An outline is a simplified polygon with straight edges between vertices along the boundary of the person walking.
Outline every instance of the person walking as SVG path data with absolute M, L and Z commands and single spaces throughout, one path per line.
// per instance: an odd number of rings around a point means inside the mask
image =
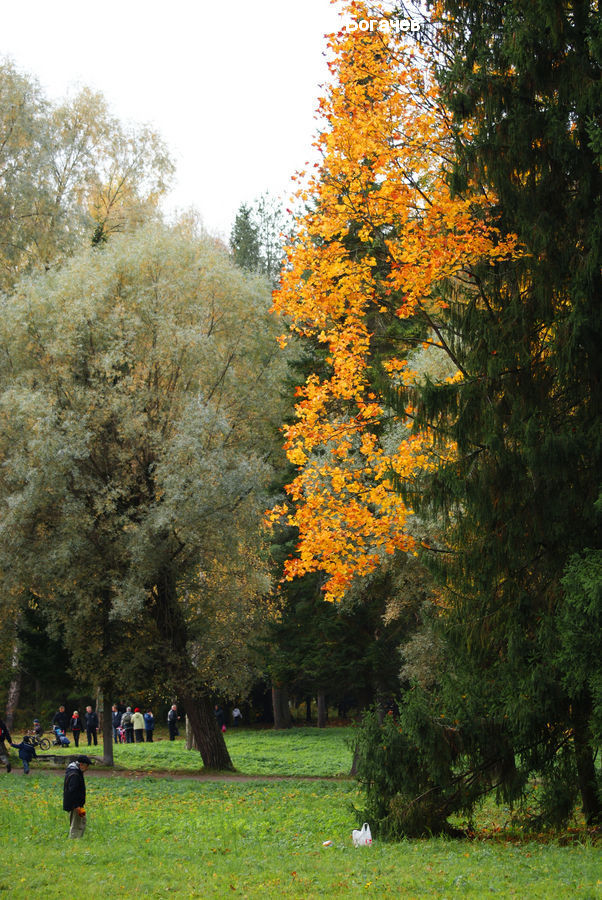
M 0 719 L 0 761 L 6 768 L 7 773 L 11 773 L 12 767 L 6 745 L 5 743 L 12 744 L 11 735 L 4 721 Z
M 11 746 L 17 750 L 23 766 L 24 775 L 28 775 L 30 771 L 30 763 L 33 758 L 37 758 L 35 747 L 28 739 L 24 739 L 21 743 L 18 744 L 11 742 Z
M 145 727 L 144 718 L 139 708 L 136 707 L 132 716 L 132 722 L 134 733 L 135 742 L 144 742 L 144 733 Z
M 66 767 L 63 791 L 63 809 L 70 814 L 70 823 L 69 838 L 82 838 L 86 825 L 86 813 L 85 809 L 86 793 L 84 774 L 91 763 L 90 758 L 84 755 L 80 755 Z
M 235 707 L 232 712 L 232 715 L 234 727 L 238 727 L 242 720 L 242 714 L 239 708 Z
M 117 705 L 112 705 L 112 711 L 111 715 L 112 721 L 113 737 L 115 743 L 120 743 L 120 737 L 118 731 L 121 725 L 122 713 L 118 709 Z
M 133 731 L 132 712 L 131 707 L 128 706 L 123 714 L 121 718 L 121 726 L 124 730 L 125 734 L 125 743 L 132 743 L 134 739 L 133 736 Z
M 82 721 L 77 710 L 75 710 L 71 718 L 70 723 L 70 730 L 72 731 L 75 747 L 79 747 L 79 739 L 84 726 Z
M 58 710 L 55 714 L 52 720 L 52 726 L 58 726 L 60 730 L 64 733 L 67 731 L 69 723 L 69 718 L 66 712 L 64 705 L 61 705 Z
M 169 735 L 169 740 L 174 741 L 176 736 L 179 734 L 177 723 L 180 718 L 177 714 L 177 705 L 174 703 L 168 713 L 167 719 Z
M 99 723 L 97 713 L 93 710 L 91 704 L 86 707 L 85 717 L 87 740 L 88 747 L 90 746 L 93 740 L 95 747 L 98 743 L 97 738 Z
M 214 710 L 214 714 L 218 727 L 221 732 L 225 731 L 225 716 L 224 711 L 219 704 L 215 704 Z
M 153 742 L 154 722 L 154 716 L 151 709 L 148 709 L 144 716 L 146 742 Z

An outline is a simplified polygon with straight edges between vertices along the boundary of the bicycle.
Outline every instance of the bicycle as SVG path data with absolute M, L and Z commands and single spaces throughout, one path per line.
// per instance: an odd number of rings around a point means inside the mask
M 39 747 L 41 751 L 46 751 L 50 749 L 51 743 L 49 739 L 35 734 L 29 734 L 24 736 L 23 741 L 32 745 L 35 747 Z

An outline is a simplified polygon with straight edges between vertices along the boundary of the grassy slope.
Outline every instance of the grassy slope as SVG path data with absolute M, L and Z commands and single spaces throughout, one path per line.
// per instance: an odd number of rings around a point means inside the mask
M 83 841 L 67 840 L 67 816 L 61 809 L 62 774 L 35 774 L 27 777 L 0 774 L 0 896 L 50 898 L 148 895 L 152 896 L 277 898 L 362 897 L 372 894 L 394 898 L 457 897 L 602 898 L 600 849 L 583 842 L 566 848 L 555 843 L 511 843 L 493 839 L 459 842 L 437 839 L 353 849 L 349 833 L 357 824 L 350 803 L 362 803 L 354 781 L 210 783 L 170 779 L 88 777 L 89 826 Z M 228 739 L 237 766 L 243 771 L 279 768 L 284 775 L 293 767 L 313 775 L 322 766 L 345 769 L 349 760 L 343 732 L 307 730 L 285 734 L 266 732 L 230 733 Z M 181 741 L 119 750 L 126 762 L 130 753 L 171 753 L 174 761 L 187 757 Z M 326 839 L 334 842 L 329 848 L 321 845 Z
M 48 898 L 101 896 L 105 894 L 198 897 L 356 897 L 372 894 L 393 897 L 497 896 L 501 897 L 586 898 L 600 896 L 600 852 L 591 846 L 522 845 L 488 842 L 417 841 L 353 849 L 348 834 L 355 823 L 347 804 L 358 797 L 353 783 L 201 783 L 144 779 L 88 779 L 89 828 L 82 841 L 67 840 L 67 815 L 60 810 L 62 776 L 32 776 L 28 779 L 2 776 L 3 800 L 0 811 L 0 843 L 2 859 L 0 890 L 20 899 L 34 894 Z M 331 848 L 321 846 L 325 839 L 333 840 Z
M 325 775 L 330 776 L 345 775 L 349 772 L 352 755 L 348 744 L 354 730 L 350 728 L 297 728 L 284 732 L 251 729 L 229 730 L 226 734 L 227 745 L 234 765 L 241 773 L 252 775 Z M 117 768 L 141 771 L 160 770 L 178 772 L 192 772 L 201 770 L 202 766 L 199 753 L 186 750 L 183 737 L 172 742 L 162 738 L 150 744 L 114 745 L 115 763 Z M 92 756 L 102 756 L 102 746 L 88 748 L 85 738 L 77 751 L 73 745 L 66 749 L 52 747 L 48 753 L 69 756 L 76 752 L 88 753 Z M 41 760 L 45 754 L 39 753 Z

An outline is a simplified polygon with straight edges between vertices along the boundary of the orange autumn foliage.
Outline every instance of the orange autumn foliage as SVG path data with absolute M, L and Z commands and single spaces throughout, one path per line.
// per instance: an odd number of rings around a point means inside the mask
M 488 257 L 493 262 L 517 252 L 514 241 L 501 238 L 486 216 L 490 201 L 484 196 L 452 197 L 444 173 L 454 150 L 449 116 L 442 104 L 427 51 L 415 41 L 384 29 L 342 32 L 330 37 L 334 82 L 318 105 L 323 124 L 318 140 L 322 161 L 296 196 L 308 206 L 293 244 L 289 248 L 281 288 L 274 295 L 274 308 L 288 317 L 291 330 L 328 346 L 328 376 L 311 375 L 299 390 L 295 422 L 285 430 L 288 459 L 298 466 L 297 476 L 287 488 L 293 510 L 284 505 L 271 512 L 273 521 L 281 516 L 299 529 L 298 555 L 285 566 L 287 579 L 318 569 L 327 573 L 326 600 L 339 600 L 353 579 L 374 570 L 384 553 L 414 548 L 407 530 L 409 510 L 391 484 L 392 475 L 410 481 L 418 470 L 437 464 L 429 434 L 409 434 L 409 421 L 392 421 L 392 412 L 376 393 L 370 376 L 374 357 L 374 333 L 380 316 L 401 320 L 420 315 L 429 329 L 445 307 L 440 284 L 468 272 L 472 262 Z M 402 354 L 392 354 L 380 363 L 394 383 L 411 382 L 415 376 Z M 376 6 L 349 1 L 344 9 L 347 19 L 374 19 Z

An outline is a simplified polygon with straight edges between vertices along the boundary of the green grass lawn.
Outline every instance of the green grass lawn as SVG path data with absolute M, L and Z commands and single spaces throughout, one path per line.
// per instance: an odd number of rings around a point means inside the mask
M 235 768 L 242 773 L 252 775 L 333 776 L 348 775 L 353 753 L 348 745 L 353 733 L 353 728 L 321 728 L 302 727 L 283 731 L 244 729 L 231 729 L 225 735 L 228 748 Z M 183 737 L 172 742 L 162 738 L 149 744 L 114 744 L 115 763 L 117 768 L 141 771 L 159 770 L 175 772 L 194 772 L 203 768 L 199 752 L 187 751 Z M 102 745 L 88 748 L 85 737 L 78 750 L 72 745 L 65 749 L 52 747 L 48 753 L 69 756 L 77 752 L 89 753 L 93 756 L 102 756 Z M 44 759 L 44 753 L 39 752 L 40 759 Z
M 82 841 L 67 839 L 68 816 L 61 810 L 62 778 L 61 774 L 31 774 L 29 778 L 1 775 L 0 834 L 0 896 L 57 898 L 147 895 L 151 896 L 276 898 L 361 897 L 373 895 L 410 898 L 467 896 L 474 897 L 592 898 L 601 896 L 600 850 L 585 843 L 562 848 L 556 844 L 523 843 L 519 845 L 497 841 L 453 841 L 434 839 L 353 849 L 349 835 L 356 822 L 348 806 L 359 799 L 354 782 L 192 782 L 188 780 L 87 776 L 89 824 Z
M 359 824 L 351 806 L 363 802 L 355 781 L 347 779 L 316 781 L 268 781 L 266 775 L 339 775 L 349 770 L 351 752 L 347 744 L 352 729 L 298 729 L 286 732 L 244 730 L 227 732 L 228 745 L 238 771 L 254 777 L 247 781 L 193 781 L 176 777 L 200 766 L 198 753 L 187 752 L 183 741 L 117 747 L 117 762 L 140 774 L 116 777 L 100 770 L 87 773 L 89 825 L 82 841 L 68 840 L 68 815 L 62 811 L 62 772 L 41 772 L 34 760 L 31 776 L 0 774 L 0 895 L 21 898 L 36 896 L 51 898 L 126 896 L 221 898 L 235 896 L 253 898 L 383 897 L 400 898 L 459 897 L 602 898 L 601 850 L 585 838 L 563 847 L 563 841 L 504 840 L 504 813 L 491 803 L 481 812 L 479 837 L 471 842 L 435 839 L 386 844 L 376 841 L 370 848 L 353 848 L 350 833 Z M 174 774 L 151 778 L 151 767 L 160 770 L 171 768 Z

